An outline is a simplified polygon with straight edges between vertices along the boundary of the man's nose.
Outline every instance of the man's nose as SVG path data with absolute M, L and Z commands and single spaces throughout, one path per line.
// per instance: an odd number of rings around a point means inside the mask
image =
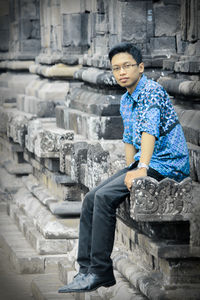
M 122 66 L 120 69 L 120 74 L 122 74 L 126 73 L 125 68 Z

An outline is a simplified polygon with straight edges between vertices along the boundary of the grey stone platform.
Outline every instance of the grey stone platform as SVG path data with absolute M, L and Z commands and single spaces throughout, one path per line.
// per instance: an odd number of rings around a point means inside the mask
M 57 292 L 59 287 L 63 285 L 59 279 L 57 274 L 44 274 L 46 275 L 41 275 L 32 281 L 31 288 L 34 299 L 41 300 L 75 300 L 74 294 L 60 294 Z

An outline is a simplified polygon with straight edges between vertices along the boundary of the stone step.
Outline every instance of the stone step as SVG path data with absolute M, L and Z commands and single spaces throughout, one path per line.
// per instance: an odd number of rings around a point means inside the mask
M 0 246 L 4 249 L 8 256 L 11 263 L 15 270 L 19 273 L 31 274 L 36 273 L 54 273 L 58 271 L 58 263 L 63 263 L 68 260 L 68 254 L 58 254 L 60 253 L 52 254 L 40 255 L 29 243 L 24 235 L 24 232 L 20 231 L 18 226 L 15 224 L 13 219 L 9 217 L 5 211 L 0 211 Z M 25 221 L 21 216 L 21 226 Z M 29 227 L 30 231 L 34 227 Z M 24 226 L 24 230 L 26 230 L 26 226 Z
M 7 173 L 18 175 L 27 175 L 32 173 L 32 166 L 30 164 L 26 163 L 17 163 L 10 160 L 8 160 L 3 163 L 4 168 L 9 172 Z
M 29 244 L 26 240 L 23 235 L 18 229 L 16 225 L 12 222 L 5 212 L 0 212 L 0 245 L 5 251 L 11 263 L 15 270 L 19 273 L 43 273 L 45 270 L 45 257 L 39 256 L 33 248 Z
M 120 116 L 99 116 L 95 115 L 62 106 L 57 113 L 58 117 L 56 119 L 58 127 L 70 130 L 72 130 L 77 134 L 81 134 L 85 137 L 90 140 L 111 139 L 119 139 L 122 137 L 123 129 L 123 125 L 122 120 Z
M 27 188 L 42 204 L 47 206 L 51 213 L 56 215 L 68 217 L 66 216 L 80 216 L 81 209 L 82 205 L 82 201 L 68 201 L 66 200 L 62 202 L 58 200 L 51 194 L 49 190 L 39 183 L 33 175 L 29 175 L 29 177 L 24 179 L 24 181 L 22 177 L 22 180 L 24 184 Z M 72 181 L 70 177 L 66 175 L 66 177 L 70 178 L 65 180 L 68 181 L 68 186 L 72 186 L 74 185 L 74 181 Z
M 37 230 L 32 222 L 28 220 L 28 218 L 22 214 L 20 214 L 20 210 L 12 205 L 10 207 L 10 213 L 14 220 L 16 220 L 16 223 L 19 224 L 19 228 L 22 229 L 26 239 L 30 244 L 36 251 L 39 254 L 44 255 L 65 254 L 69 251 L 73 249 L 74 245 L 76 244 L 76 240 L 74 239 L 54 238 L 46 238 Z M 48 225 L 51 226 L 51 224 Z
M 3 191 L 8 193 L 11 194 L 15 194 L 23 185 L 21 178 L 13 174 L 9 174 L 7 171 L 7 170 L 0 166 L 0 187 Z
M 68 240 L 73 240 L 78 238 L 78 234 L 79 218 L 66 218 L 62 219 L 58 217 L 52 215 L 51 212 L 24 188 L 21 188 L 18 192 L 14 197 L 14 201 L 16 201 L 16 205 L 10 205 L 10 211 L 11 217 L 14 212 L 16 216 L 18 214 L 20 219 L 22 213 L 27 220 L 33 223 L 38 232 L 46 239 L 56 240 L 56 239 L 60 240 L 63 239 L 63 241 Z
M 59 279 L 57 274 L 42 274 L 44 275 L 39 275 L 37 278 L 32 281 L 31 286 L 32 293 L 35 300 L 75 300 L 74 294 L 64 294 L 58 293 L 58 289 L 63 285 Z
M 17 97 L 17 109 L 24 112 L 29 113 L 36 115 L 41 118 L 42 117 L 54 117 L 55 115 L 55 105 L 54 101 L 48 100 L 42 100 L 34 96 L 30 96 L 22 94 L 19 94 Z
M 75 293 L 75 299 L 78 300 L 91 300 L 95 299 L 96 300 L 109 299 L 122 300 L 120 299 L 129 300 L 143 300 L 148 299 L 144 296 L 143 296 L 141 292 L 132 285 L 130 283 L 127 279 L 116 270 L 114 272 L 116 280 L 116 285 L 113 286 L 108 288 L 102 287 L 101 287 L 95 291 L 88 293 Z M 59 277 L 60 281 L 64 284 L 61 285 L 64 285 L 72 281 L 74 276 L 77 272 L 69 265 L 68 266 L 66 262 L 61 262 L 58 269 L 59 271 Z

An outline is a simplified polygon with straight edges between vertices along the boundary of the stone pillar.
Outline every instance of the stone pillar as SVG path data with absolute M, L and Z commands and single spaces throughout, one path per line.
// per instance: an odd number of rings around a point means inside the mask
M 200 30 L 199 11 L 199 1 L 197 0 L 182 0 L 181 3 L 181 22 L 182 38 L 183 40 L 193 42 L 200 38 Z

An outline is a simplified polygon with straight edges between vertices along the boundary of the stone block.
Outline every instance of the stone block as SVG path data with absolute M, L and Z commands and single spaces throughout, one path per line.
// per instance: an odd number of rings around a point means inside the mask
M 120 32 L 122 41 L 129 41 L 136 42 L 140 43 L 146 41 L 146 23 L 147 7 L 145 2 L 134 2 L 130 1 L 132 2 L 121 2 L 119 8 L 121 12 L 119 15 L 120 17 L 121 28 Z M 134 27 L 133 24 L 133 19 L 134 21 Z
M 161 269 L 163 272 L 164 276 L 164 280 L 169 284 L 195 284 L 200 283 L 200 276 L 199 274 L 200 264 L 198 261 L 194 261 L 190 259 L 188 259 L 184 261 L 177 260 L 168 262 L 167 261 L 163 261 L 160 265 Z
M 199 197 L 200 191 L 200 184 L 198 183 L 193 182 L 193 189 L 194 207 L 193 213 L 192 215 L 190 225 L 190 246 L 195 249 L 196 246 L 197 250 L 199 246 L 200 248 L 200 223 L 199 225 L 200 209 Z
M 40 99 L 33 96 L 21 95 L 20 94 L 17 98 L 17 108 L 25 112 L 33 114 L 40 118 L 43 117 L 51 117 L 55 116 L 55 104 L 53 101 L 47 100 L 40 100 Z
M 5 161 L 3 165 L 4 165 L 5 169 L 11 174 L 20 175 L 24 175 L 32 173 L 32 166 L 30 164 L 26 163 L 22 163 L 16 164 L 18 163 L 13 163 L 12 161 L 8 160 L 9 161 Z
M 1 231 L 0 240 L 0 244 L 9 258 L 10 261 L 17 273 L 29 274 L 34 273 L 44 273 L 44 258 L 38 256 L 36 252 L 31 248 L 29 244 L 21 233 L 20 233 L 15 224 L 12 223 L 8 216 L 3 216 L 1 211 L 1 216 L 0 233 Z
M 154 9 L 155 27 L 155 36 L 175 36 L 176 32 L 180 30 L 180 22 L 179 20 L 180 8 L 179 6 L 175 4 L 176 5 L 154 5 Z
M 200 182 L 200 147 L 192 144 L 190 143 L 188 143 L 189 154 L 190 162 L 190 175 L 193 180 L 196 181 Z
M 66 116 L 68 120 L 69 128 L 65 128 L 68 129 L 73 130 L 76 134 L 80 134 L 90 140 L 111 139 L 118 139 L 122 138 L 123 130 L 123 125 L 122 120 L 120 116 L 103 116 L 101 117 L 89 114 L 72 109 L 67 109 Z
M 188 220 L 190 219 L 193 207 L 192 188 L 191 179 L 189 178 L 184 179 L 181 183 L 175 181 L 167 178 L 159 182 L 151 177 L 147 177 L 134 180 L 134 185 L 133 183 L 130 199 L 130 215 L 134 220 L 147 222 L 148 221 L 154 222 L 171 221 L 177 221 Z
M 73 131 L 61 129 L 57 128 L 55 125 L 54 119 L 49 119 L 49 123 L 47 118 L 43 121 L 42 119 L 31 122 L 29 122 L 26 140 L 26 148 L 31 152 L 35 153 L 35 155 L 41 158 L 59 158 L 59 152 L 61 145 L 62 142 L 68 140 L 73 140 L 74 136 L 74 135 Z
M 73 295 L 69 294 L 70 295 L 62 294 L 58 294 L 58 290 L 63 284 L 58 278 L 57 274 L 45 274 L 43 277 L 39 276 L 32 281 L 31 285 L 31 289 L 33 296 L 35 299 L 39 299 L 60 300 L 73 300 L 75 299 Z
M 176 48 L 175 37 L 155 37 L 150 39 L 150 45 L 153 54 L 172 54 L 176 53 Z
M 69 102 L 69 106 L 70 108 L 79 110 L 87 113 L 96 115 L 101 116 L 118 116 L 120 115 L 119 108 L 120 103 L 121 95 L 106 95 L 85 90 L 81 88 L 77 88 L 72 90 L 70 95 Z M 68 108 L 64 107 L 63 106 L 63 110 Z M 64 110 L 63 113 L 64 115 Z
M 64 201 L 60 203 L 51 203 L 49 206 L 50 211 L 55 215 L 61 216 L 63 217 L 76 216 L 80 216 L 82 204 L 81 201 Z
M 23 148 L 25 144 L 25 136 L 27 132 L 27 129 L 29 122 L 30 121 L 36 118 L 35 117 L 35 116 L 31 114 L 23 112 L 21 112 L 15 109 L 14 109 L 8 113 L 7 133 L 7 136 L 11 138 L 12 138 L 15 143 L 19 143 Z
M 74 78 L 77 79 L 93 84 L 97 85 L 102 88 L 107 87 L 117 87 L 117 84 L 112 72 L 92 67 L 91 68 L 85 69 L 81 69 L 76 72 L 75 71 Z
M 89 18 L 87 13 L 73 13 L 69 14 L 63 14 L 63 21 L 62 19 L 63 25 L 63 45 L 64 47 L 75 46 L 88 46 L 88 26 Z
M 75 72 L 79 69 L 80 69 L 80 65 L 74 65 L 68 66 L 64 64 L 60 63 L 52 66 L 47 66 L 38 64 L 34 64 L 30 66 L 30 69 L 29 69 L 31 73 L 38 74 L 48 78 L 65 78 L 72 79 Z M 52 89 L 55 85 L 56 83 L 55 81 L 53 85 L 51 81 L 50 85 Z M 65 82 L 65 86 L 69 84 L 70 83 Z M 59 93 L 60 94 L 63 90 L 60 90 Z M 65 88 L 65 94 L 66 92 L 66 86 Z M 60 86 L 62 82 L 60 82 Z M 48 91 L 47 89 L 46 93 Z
M 199 144 L 200 146 L 200 130 L 199 126 L 200 122 L 200 111 L 196 110 L 186 110 L 181 108 L 177 106 L 175 106 L 176 111 L 178 115 L 180 123 L 183 128 L 185 137 L 187 141 L 188 142 L 198 146 Z
M 8 51 L 9 49 L 9 30 L 0 30 L 0 39 L 1 37 L 0 51 Z
M 55 216 L 52 216 L 51 212 L 43 205 L 39 202 L 37 198 L 32 195 L 28 190 L 24 189 L 20 189 L 15 196 L 16 203 L 18 208 L 23 212 L 26 218 L 26 229 L 23 231 L 28 233 L 30 238 L 31 236 L 36 246 L 37 243 L 37 236 L 43 246 L 44 239 L 51 239 L 55 241 L 48 245 L 54 247 L 53 245 L 56 244 L 56 240 L 59 240 L 61 244 L 63 239 L 63 247 L 65 247 L 64 243 L 66 240 L 75 240 L 78 236 L 78 229 L 76 225 L 72 224 L 69 220 L 65 223 L 60 222 Z M 38 231 L 31 235 L 31 230 L 33 233 L 33 228 L 29 225 L 30 221 Z M 14 206 L 13 210 L 15 209 L 16 213 L 19 214 L 19 211 Z
M 91 190 L 93 188 L 108 178 L 108 167 L 109 153 L 103 149 L 99 143 L 93 145 L 89 145 L 87 153 L 87 165 L 84 176 L 81 176 L 81 182 Z
M 41 48 L 40 40 L 38 39 L 28 39 L 26 40 L 22 40 L 20 44 L 21 44 L 21 51 L 24 52 L 28 52 L 35 53 L 36 56 L 39 52 Z
M 55 158 L 57 159 L 53 159 L 45 158 L 44 161 L 44 166 L 49 170 L 54 172 L 58 172 L 60 168 L 60 164 L 59 159 Z

